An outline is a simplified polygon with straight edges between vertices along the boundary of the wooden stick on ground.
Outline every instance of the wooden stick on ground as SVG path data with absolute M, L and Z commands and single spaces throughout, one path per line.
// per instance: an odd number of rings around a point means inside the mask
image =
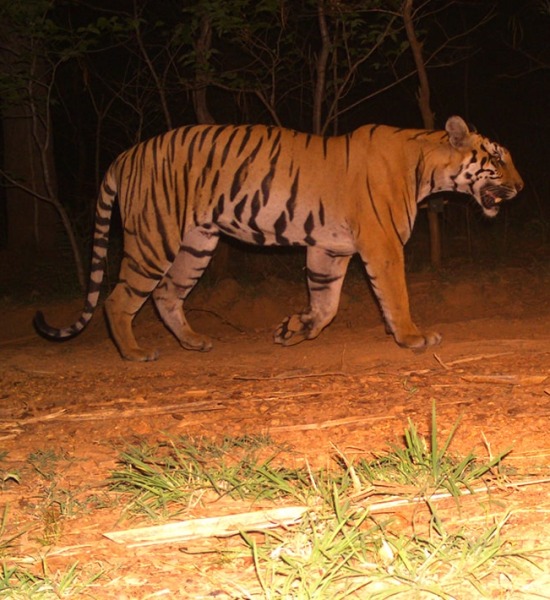
M 481 354 L 473 356 L 455 360 L 448 362 L 444 362 L 441 358 L 437 353 L 433 353 L 433 356 L 442 367 L 448 370 L 454 366 L 465 363 L 488 359 L 512 354 L 512 352 L 502 352 L 498 353 L 486 354 Z
M 131 547 L 173 543 L 180 543 L 194 539 L 212 537 L 225 537 L 239 534 L 242 531 L 255 531 L 290 525 L 299 521 L 308 509 L 305 505 L 284 507 L 231 515 L 188 520 L 156 526 L 104 533 L 103 535 L 114 542 Z
M 282 373 L 271 376 L 245 376 L 237 375 L 233 376 L 233 380 L 250 381 L 262 381 L 283 380 L 326 377 L 350 377 L 345 372 L 335 372 L 308 373 L 298 374 L 289 373 L 289 374 Z

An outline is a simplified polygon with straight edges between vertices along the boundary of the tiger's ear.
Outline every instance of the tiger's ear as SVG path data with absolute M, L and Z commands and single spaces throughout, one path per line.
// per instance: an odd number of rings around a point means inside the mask
M 457 149 L 465 146 L 470 134 L 469 128 L 464 120 L 458 116 L 450 116 L 447 121 L 445 128 L 449 136 L 450 144 Z

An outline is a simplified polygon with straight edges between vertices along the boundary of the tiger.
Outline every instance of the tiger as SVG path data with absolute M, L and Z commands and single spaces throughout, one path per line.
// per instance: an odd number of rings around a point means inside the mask
M 103 304 L 110 332 L 122 358 L 134 361 L 156 361 L 159 352 L 139 346 L 133 334 L 132 320 L 151 294 L 162 321 L 186 350 L 208 351 L 213 347 L 209 338 L 194 331 L 185 317 L 184 302 L 208 266 L 222 233 L 257 246 L 305 246 L 309 303 L 306 309 L 284 319 L 274 332 L 274 342 L 287 347 L 316 337 L 336 316 L 344 277 L 351 257 L 358 253 L 382 312 L 386 327 L 398 345 L 418 351 L 441 342 L 438 331 L 421 331 L 411 318 L 405 273 L 404 247 L 411 234 L 420 202 L 438 192 L 461 192 L 473 197 L 487 217 L 496 217 L 502 202 L 514 198 L 524 185 L 507 149 L 472 130 L 460 116 L 449 117 L 443 130 L 407 129 L 378 124 L 364 125 L 345 135 L 325 137 L 267 125 L 187 125 L 141 142 L 119 155 L 109 167 L 100 186 L 96 208 L 89 288 L 80 319 L 66 328 L 53 328 L 38 310 L 33 321 L 37 332 L 48 339 L 61 341 L 73 338 L 87 326 L 97 306 L 104 272 L 114 202 L 117 197 L 123 229 L 123 251 L 118 282 Z

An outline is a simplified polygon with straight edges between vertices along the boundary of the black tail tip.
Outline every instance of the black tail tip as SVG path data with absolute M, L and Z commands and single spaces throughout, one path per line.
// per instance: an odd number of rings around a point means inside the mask
M 43 313 L 41 311 L 37 311 L 33 319 L 33 324 L 34 328 L 39 335 L 44 338 L 51 341 L 64 341 L 65 338 L 61 337 L 58 329 L 52 327 L 47 324 Z
M 33 323 L 33 326 L 38 333 L 42 333 L 43 331 L 48 329 L 48 326 L 45 320 L 44 315 L 41 311 L 37 311 L 34 316 L 32 323 Z
M 64 342 L 74 338 L 80 334 L 86 325 L 88 321 L 83 317 L 71 326 L 63 328 L 55 328 L 48 325 L 42 312 L 37 310 L 33 320 L 33 325 L 37 333 L 42 337 L 50 341 L 59 342 Z
M 37 311 L 33 319 L 33 326 L 36 332 L 43 337 L 48 339 L 52 339 L 52 330 L 46 322 L 44 315 L 41 311 Z

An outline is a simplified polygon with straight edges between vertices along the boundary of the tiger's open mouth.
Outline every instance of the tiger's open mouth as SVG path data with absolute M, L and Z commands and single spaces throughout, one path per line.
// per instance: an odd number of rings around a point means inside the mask
M 506 187 L 489 185 L 484 187 L 481 191 L 481 203 L 485 213 L 489 216 L 495 216 L 498 212 L 502 202 L 511 198 L 516 194 L 513 191 Z

